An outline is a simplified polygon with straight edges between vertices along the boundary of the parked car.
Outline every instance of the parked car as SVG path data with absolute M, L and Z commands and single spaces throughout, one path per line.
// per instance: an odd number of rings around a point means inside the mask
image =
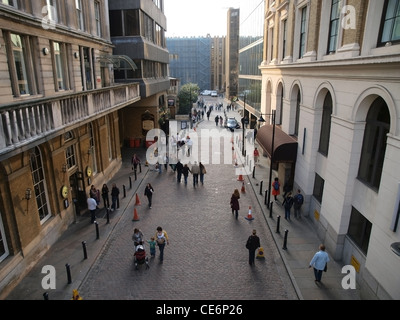
M 241 127 L 239 122 L 234 118 L 228 118 L 226 126 L 232 133 L 235 129 L 240 129 Z
M 211 91 L 209 90 L 203 90 L 200 94 L 203 96 L 207 96 L 211 95 Z
M 210 93 L 211 97 L 218 97 L 218 95 L 217 91 L 211 91 L 211 95 Z

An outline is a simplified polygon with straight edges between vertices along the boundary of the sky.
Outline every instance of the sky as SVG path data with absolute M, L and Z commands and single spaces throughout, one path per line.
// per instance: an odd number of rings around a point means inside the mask
M 226 36 L 227 26 L 226 27 L 227 16 L 227 12 L 230 7 L 235 8 L 239 8 L 239 0 L 166 0 L 164 2 L 164 13 L 167 19 L 167 26 L 166 37 L 204 37 L 208 34 L 213 37 L 216 36 Z

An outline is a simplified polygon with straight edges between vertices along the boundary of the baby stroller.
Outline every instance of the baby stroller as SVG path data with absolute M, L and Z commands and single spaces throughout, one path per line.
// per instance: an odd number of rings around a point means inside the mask
M 146 269 L 149 269 L 148 258 L 142 242 L 135 246 L 135 250 L 134 259 L 135 269 L 138 270 L 138 265 L 146 264 Z

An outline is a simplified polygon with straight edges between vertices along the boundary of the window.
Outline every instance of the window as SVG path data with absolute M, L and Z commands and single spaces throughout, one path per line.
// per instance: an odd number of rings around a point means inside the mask
M 123 22 L 121 14 L 123 13 L 119 10 L 110 10 L 109 12 L 110 32 L 111 37 L 122 36 L 123 36 L 123 29 L 122 24 Z
M 42 159 L 40 151 L 37 146 L 31 154 L 30 159 L 31 172 L 34 188 L 34 190 L 40 221 L 43 222 L 49 218 L 50 214 L 48 204 L 46 185 L 45 177 L 42 163 Z
M 347 234 L 355 243 L 365 255 L 367 254 L 369 243 L 371 233 L 372 225 L 359 211 L 352 207 L 348 231 Z
M 390 126 L 390 116 L 388 108 L 385 102 L 382 98 L 378 97 L 372 104 L 368 112 L 366 122 L 359 168 L 358 179 L 359 179 L 372 188 L 377 191 L 379 189 L 385 154 L 387 137 Z
M 88 124 L 88 128 L 90 137 L 89 143 L 90 153 L 92 164 L 92 172 L 94 173 L 98 172 L 97 171 L 96 152 L 94 135 L 92 122 Z
M 324 188 L 324 179 L 322 179 L 316 172 L 315 177 L 313 192 L 313 197 L 320 203 L 322 203 L 323 192 Z
M 297 96 L 296 104 L 296 108 L 295 113 L 296 111 L 295 118 L 295 126 L 294 135 L 297 136 L 298 136 L 299 130 L 300 112 L 300 104 L 301 100 L 300 91 L 299 89 Z
M 282 59 L 283 61 L 286 55 L 286 49 L 287 33 L 287 20 L 286 18 L 283 22 L 283 27 L 282 44 Z
M 330 21 L 329 32 L 328 47 L 327 51 L 329 53 L 327 54 L 336 52 L 340 22 L 341 6 L 341 0 L 332 0 L 331 12 Z
M 84 17 L 83 13 L 82 0 L 75 0 L 76 10 L 78 26 L 78 29 L 83 31 L 85 30 Z
M 127 36 L 140 36 L 139 12 L 139 10 L 125 10 L 124 13 L 124 18 L 125 16 L 124 23 L 124 35 Z
M 152 42 L 154 42 L 154 24 L 153 19 L 152 19 L 147 15 L 144 13 L 142 13 L 142 36 L 146 38 L 148 40 Z
M 69 83 L 68 70 L 67 66 L 68 64 L 66 52 L 66 45 L 58 42 L 53 42 L 53 49 L 54 67 L 56 91 L 67 90 L 69 89 Z
M 100 37 L 102 36 L 101 27 L 101 10 L 100 3 L 97 1 L 95 1 L 94 4 L 95 14 L 95 18 L 96 28 L 97 36 Z
M 94 51 L 87 47 L 83 47 L 82 49 L 83 55 L 81 63 L 81 70 L 82 82 L 84 90 L 90 90 L 94 89 L 94 83 L 93 79 L 95 79 L 94 72 L 93 52 Z
M 3 4 L 15 7 L 16 8 L 18 8 L 18 4 L 17 0 L 1 0 L 0 2 Z
M 321 128 L 319 147 L 318 151 L 325 156 L 329 155 L 328 154 L 330 136 L 331 126 L 332 104 L 332 100 L 331 95 L 332 94 L 328 93 L 327 94 L 324 101 L 322 117 Z
M 58 22 L 57 3 L 57 1 L 59 0 L 46 0 L 47 10 L 48 19 L 53 22 L 56 23 Z
M 9 251 L 7 242 L 7 238 L 5 233 L 3 224 L 2 219 L 0 214 L 0 262 L 4 260 L 9 254 Z
M 67 147 L 65 151 L 66 153 L 66 158 L 67 168 L 70 169 L 76 166 L 76 161 L 74 145 L 71 145 Z M 72 141 L 74 138 L 73 132 L 71 131 L 69 131 L 64 134 L 64 142 Z
M 380 35 L 379 39 L 378 46 L 383 46 L 389 42 L 396 43 L 400 43 L 400 0 L 386 0 L 385 3 L 381 22 Z
M 25 95 L 30 95 L 37 94 L 37 88 L 35 64 L 34 56 L 31 52 L 35 52 L 35 47 L 31 38 L 27 36 L 4 32 L 7 45 L 7 54 L 9 65 L 10 76 L 12 83 L 12 87 L 14 96 L 19 97 Z
M 302 58 L 305 53 L 306 45 L 306 29 L 307 25 L 306 24 L 307 18 L 306 13 L 307 15 L 307 7 L 304 7 L 301 11 L 301 18 L 300 37 L 300 44 L 299 57 Z

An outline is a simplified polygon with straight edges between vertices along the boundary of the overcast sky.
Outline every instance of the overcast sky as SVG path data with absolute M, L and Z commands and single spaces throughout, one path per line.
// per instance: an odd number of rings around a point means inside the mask
M 164 0 L 164 13 L 167 19 L 167 26 L 166 37 L 192 37 L 207 36 L 208 33 L 212 36 L 226 36 L 226 30 L 227 12 L 230 7 L 238 8 L 239 2 L 238 0 L 204 0 L 200 1 L 196 0 Z

